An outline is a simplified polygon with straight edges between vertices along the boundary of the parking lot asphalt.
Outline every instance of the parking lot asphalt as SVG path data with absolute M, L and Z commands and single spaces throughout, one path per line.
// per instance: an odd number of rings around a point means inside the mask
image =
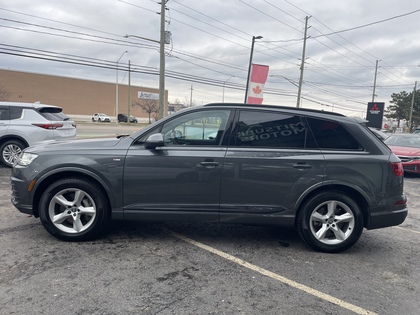
M 352 249 L 340 254 L 326 254 L 314 252 L 302 242 L 294 231 L 281 228 L 222 224 L 119 222 L 114 222 L 107 233 L 95 241 L 79 243 L 62 242 L 50 236 L 37 219 L 18 212 L 10 203 L 10 169 L 0 166 L 0 298 L 0 314 L 390 314 L 418 314 L 420 285 L 420 256 L 418 251 L 420 236 L 420 177 L 406 176 L 405 187 L 409 202 L 409 216 L 401 226 L 364 232 L 359 242 Z

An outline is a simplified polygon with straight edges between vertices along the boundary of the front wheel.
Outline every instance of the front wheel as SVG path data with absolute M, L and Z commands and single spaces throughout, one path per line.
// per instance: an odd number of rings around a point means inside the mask
M 109 206 L 107 202 L 107 196 L 97 184 L 89 180 L 74 178 L 64 178 L 50 185 L 45 191 L 40 199 L 39 208 L 40 218 L 43 225 L 50 234 L 62 240 L 69 241 L 83 241 L 93 239 L 104 228 L 108 218 L 109 212 Z
M 297 218 L 297 226 L 299 234 L 306 243 L 316 250 L 324 252 L 335 253 L 341 252 L 348 249 L 354 245 L 360 237 L 363 230 L 363 217 L 360 209 L 357 203 L 351 198 L 343 193 L 333 191 L 322 193 L 310 199 L 303 204 Z

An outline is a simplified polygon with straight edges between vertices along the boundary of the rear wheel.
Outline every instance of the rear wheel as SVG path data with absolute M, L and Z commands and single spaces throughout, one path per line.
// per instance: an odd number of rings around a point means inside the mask
M 1 156 L 1 161 L 4 165 L 8 167 L 12 167 L 15 162 L 16 162 L 22 151 L 26 146 L 22 141 L 18 140 L 8 140 L 2 144 L 0 148 Z
M 357 203 L 350 197 L 339 192 L 332 191 L 322 193 L 312 198 L 303 204 L 301 210 L 298 215 L 297 224 L 298 231 L 302 239 L 309 245 L 316 250 L 324 252 L 334 253 L 341 252 L 348 249 L 354 245 L 360 237 L 363 230 L 363 217 L 360 209 Z
M 49 186 L 45 191 L 40 200 L 39 207 L 40 218 L 43 225 L 50 234 L 62 240 L 69 241 L 81 241 L 93 239 L 104 228 L 108 218 L 109 210 L 109 206 L 107 202 L 107 196 L 97 184 L 89 180 L 74 178 L 67 178 L 58 181 Z

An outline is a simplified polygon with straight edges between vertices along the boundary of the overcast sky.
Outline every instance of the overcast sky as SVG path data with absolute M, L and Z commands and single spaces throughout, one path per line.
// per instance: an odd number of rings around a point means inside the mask
M 217 102 L 243 102 L 253 35 L 264 37 L 255 41 L 253 63 L 269 65 L 269 75 L 265 88 L 264 103 L 277 105 L 296 106 L 306 16 L 310 17 L 308 23 L 305 63 L 302 90 L 302 107 L 337 111 L 349 115 L 362 116 L 366 111 L 366 103 L 372 101 L 376 61 L 378 60 L 375 101 L 389 103 L 392 93 L 413 90 L 415 81 L 420 80 L 420 2 L 412 0 L 316 0 L 201 0 L 169 0 L 166 5 L 166 30 L 171 32 L 171 43 L 166 46 L 166 85 L 170 101 L 190 102 L 191 94 L 194 104 Z M 127 68 L 129 60 L 134 71 L 131 75 L 131 84 L 158 88 L 159 44 L 133 37 L 123 38 L 128 34 L 159 41 L 160 31 L 160 3 L 152 0 L 60 0 L 0 0 L 0 68 L 111 82 L 116 82 L 116 63 L 119 58 L 119 84 L 128 84 Z

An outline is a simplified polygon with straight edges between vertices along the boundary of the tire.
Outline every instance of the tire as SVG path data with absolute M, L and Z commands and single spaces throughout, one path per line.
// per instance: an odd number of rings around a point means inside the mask
M 300 236 L 309 246 L 318 251 L 330 253 L 336 253 L 344 251 L 353 246 L 359 239 L 363 230 L 363 217 L 359 206 L 352 198 L 338 191 L 332 191 L 330 192 L 324 192 L 310 199 L 303 204 L 297 218 L 297 228 Z
M 0 158 L 2 163 L 3 164 L 8 167 L 12 167 L 13 165 L 17 160 L 23 149 L 27 147 L 22 141 L 18 140 L 8 140 L 1 145 L 0 150 L 1 154 Z
M 110 211 L 110 208 L 107 202 L 108 198 L 101 188 L 95 183 L 89 180 L 74 178 L 66 178 L 57 181 L 49 186 L 42 195 L 39 204 L 39 208 L 40 220 L 47 231 L 56 238 L 66 241 L 81 241 L 92 240 L 100 233 L 107 223 Z

